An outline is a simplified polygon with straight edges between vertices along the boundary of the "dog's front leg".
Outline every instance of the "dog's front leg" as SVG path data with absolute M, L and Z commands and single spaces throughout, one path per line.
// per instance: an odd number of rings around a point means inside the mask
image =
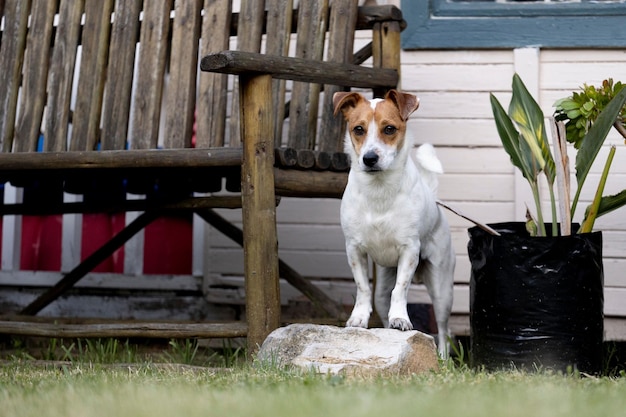
M 358 327 L 367 328 L 370 315 L 372 311 L 371 289 L 367 273 L 368 269 L 367 254 L 354 245 L 347 244 L 346 247 L 348 260 L 353 274 L 357 289 L 355 304 L 351 315 L 346 324 L 347 327 Z
M 405 331 L 414 329 L 408 315 L 407 306 L 407 301 L 409 289 L 419 261 L 419 246 L 406 248 L 401 255 L 399 260 L 395 287 L 392 291 L 391 296 L 391 300 L 389 314 L 389 327 Z

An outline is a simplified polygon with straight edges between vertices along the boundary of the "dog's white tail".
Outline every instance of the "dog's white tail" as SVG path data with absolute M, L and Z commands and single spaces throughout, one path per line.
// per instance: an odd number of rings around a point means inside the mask
M 443 168 L 441 163 L 436 154 L 435 148 L 431 144 L 427 143 L 418 147 L 415 153 L 415 162 L 425 182 L 434 193 L 437 193 L 438 183 L 438 174 L 443 174 Z

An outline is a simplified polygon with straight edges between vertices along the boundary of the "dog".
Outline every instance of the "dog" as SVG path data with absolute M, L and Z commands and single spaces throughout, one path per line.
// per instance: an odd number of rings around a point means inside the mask
M 405 331 L 413 328 L 407 312 L 407 296 L 414 277 L 425 284 L 432 302 L 438 329 L 438 351 L 441 357 L 448 357 L 449 335 L 448 323 L 453 299 L 453 280 L 455 260 L 448 223 L 441 209 L 436 203 L 437 175 L 444 172 L 431 144 L 421 145 L 415 152 L 415 162 L 411 156 L 413 141 L 411 135 L 407 133 L 407 119 L 419 107 L 419 98 L 410 94 L 391 89 L 383 99 L 367 99 L 357 92 L 336 92 L 333 97 L 334 114 L 342 113 L 347 123 L 344 145 L 345 151 L 351 158 L 351 167 L 346 188 L 341 201 L 340 218 L 345 239 L 347 256 L 357 288 L 355 306 L 345 326 L 367 328 L 372 308 L 371 291 L 368 276 L 368 254 L 376 265 L 375 308 L 385 327 Z

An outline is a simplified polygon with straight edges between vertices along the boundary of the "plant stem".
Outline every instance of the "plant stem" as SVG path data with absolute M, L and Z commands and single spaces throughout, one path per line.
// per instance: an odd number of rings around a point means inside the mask
M 586 215 L 583 223 L 578 233 L 589 233 L 593 230 L 593 226 L 597 217 L 599 207 L 602 196 L 612 161 L 616 150 L 614 145 L 611 146 L 609 154 L 602 173 L 594 199 Z
M 557 213 L 556 202 L 553 184 L 549 184 L 549 190 L 551 203 L 552 217 L 552 236 L 558 236 L 559 232 L 558 228 Z
M 540 198 L 538 185 L 536 181 L 534 182 L 530 182 L 530 184 L 532 191 L 536 207 L 537 215 L 538 229 L 538 236 L 546 237 L 546 233 L 545 226 L 542 213 L 541 202 Z
M 581 186 L 577 187 L 577 190 L 574 197 L 572 201 L 572 204 L 570 212 L 570 218 L 573 219 L 579 198 L 582 188 Z

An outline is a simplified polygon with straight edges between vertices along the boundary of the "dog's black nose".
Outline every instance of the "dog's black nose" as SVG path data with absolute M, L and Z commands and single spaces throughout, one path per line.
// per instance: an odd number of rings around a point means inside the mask
M 363 157 L 363 162 L 366 166 L 371 168 L 372 167 L 377 163 L 379 158 L 377 154 L 372 151 L 368 151 Z

